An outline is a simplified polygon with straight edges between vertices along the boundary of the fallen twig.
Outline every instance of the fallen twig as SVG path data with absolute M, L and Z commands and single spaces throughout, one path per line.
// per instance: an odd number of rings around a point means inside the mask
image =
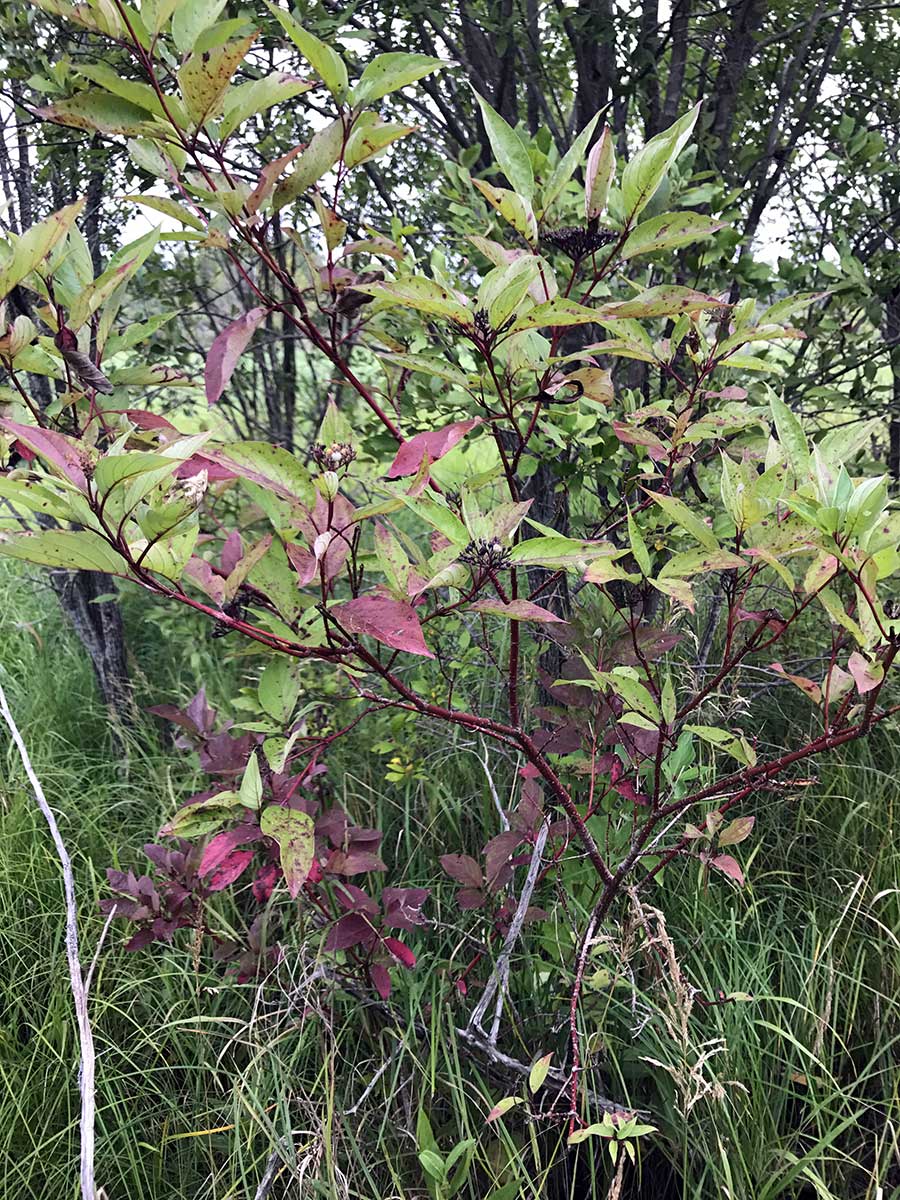
M 32 766 L 28 752 L 8 705 L 4 690 L 0 685 L 0 712 L 15 744 L 39 808 L 47 823 L 62 867 L 66 915 L 66 947 L 71 987 L 77 1019 L 80 1052 L 79 1085 L 81 1100 L 80 1141 L 80 1180 L 83 1200 L 100 1200 L 96 1189 L 94 1174 L 95 1119 L 95 1054 L 87 1003 L 88 989 L 80 960 L 74 880 L 71 862 L 54 815 Z

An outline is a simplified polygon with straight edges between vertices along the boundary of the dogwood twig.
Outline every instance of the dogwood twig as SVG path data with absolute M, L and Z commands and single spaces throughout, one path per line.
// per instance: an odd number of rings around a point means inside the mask
M 66 946 L 71 988 L 77 1020 L 80 1051 L 79 1084 L 81 1099 L 80 1142 L 80 1181 L 83 1200 L 99 1200 L 94 1178 L 95 1113 L 95 1052 L 88 1014 L 87 989 L 79 955 L 76 900 L 71 862 L 54 815 L 47 801 L 41 784 L 35 773 L 26 747 L 9 707 L 5 693 L 0 685 L 0 712 L 15 744 L 39 808 L 47 823 L 62 867 L 66 915 Z

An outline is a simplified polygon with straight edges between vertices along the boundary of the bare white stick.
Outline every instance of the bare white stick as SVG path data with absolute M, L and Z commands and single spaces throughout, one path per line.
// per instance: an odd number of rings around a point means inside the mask
M 88 1014 L 86 987 L 79 955 L 76 900 L 71 862 L 54 816 L 33 768 L 25 745 L 8 705 L 6 695 L 0 685 L 0 712 L 16 746 L 39 808 L 47 823 L 62 867 L 66 914 L 66 947 L 71 987 L 77 1019 L 80 1049 L 79 1084 L 81 1099 L 80 1144 L 80 1179 L 83 1200 L 98 1200 L 94 1178 L 95 1105 L 94 1081 L 95 1077 L 95 1052 Z
M 502 1004 L 508 982 L 511 957 L 522 930 L 542 863 L 542 858 L 548 835 L 548 823 L 544 820 L 537 836 L 520 898 L 493 973 L 470 1017 L 469 1026 L 482 1032 L 482 1022 L 495 992 L 499 987 L 498 1003 L 489 1040 L 494 1045 L 497 1040 Z

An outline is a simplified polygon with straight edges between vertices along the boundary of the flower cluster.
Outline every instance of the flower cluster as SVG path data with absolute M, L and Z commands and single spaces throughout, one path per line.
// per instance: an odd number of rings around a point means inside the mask
M 495 539 L 480 538 L 469 542 L 459 556 L 459 561 L 473 567 L 491 570 L 498 570 L 508 567 L 511 561 L 510 550 Z

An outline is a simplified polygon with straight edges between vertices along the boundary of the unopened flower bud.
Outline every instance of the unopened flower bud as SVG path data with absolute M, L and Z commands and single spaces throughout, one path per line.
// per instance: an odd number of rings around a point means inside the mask
M 325 499 L 330 501 L 334 499 L 338 493 L 340 485 L 340 481 L 336 472 L 328 470 L 323 473 L 316 481 L 316 485 L 320 493 Z

